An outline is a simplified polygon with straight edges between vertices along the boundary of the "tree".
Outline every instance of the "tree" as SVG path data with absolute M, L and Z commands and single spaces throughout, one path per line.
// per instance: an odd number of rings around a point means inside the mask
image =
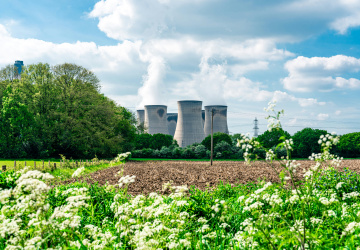
M 154 149 L 161 149 L 163 146 L 168 147 L 172 145 L 173 143 L 173 137 L 170 135 L 169 135 L 158 133 L 159 134 L 154 134 L 152 137 L 151 148 Z
M 322 130 L 309 128 L 305 128 L 300 131 L 296 132 L 292 138 L 294 143 L 294 147 L 293 156 L 296 157 L 305 158 L 309 157 L 312 153 L 320 153 L 321 151 L 321 147 L 318 143 L 318 141 L 321 135 L 326 135 L 327 131 L 326 130 Z
M 21 100 L 18 88 L 14 88 L 9 84 L 3 94 L 2 102 L 2 106 L 0 114 L 0 152 L 3 157 L 17 158 L 25 156 L 24 145 L 26 145 L 32 135 L 33 121 L 33 117 L 29 111 L 27 106 Z
M 213 145 L 215 149 L 216 144 L 222 141 L 224 141 L 228 143 L 230 145 L 232 145 L 232 141 L 231 137 L 227 134 L 225 133 L 217 132 L 213 134 Z M 209 150 L 211 150 L 211 135 L 209 135 L 200 143 L 202 144 Z
M 0 81 L 3 81 L 12 82 L 18 79 L 19 77 L 19 75 L 17 67 L 13 65 L 8 65 L 6 66 L 0 70 Z
M 32 118 L 31 132 L 33 136 L 28 139 L 26 143 L 22 143 L 28 157 L 37 157 L 52 156 L 57 157 L 62 154 L 69 158 L 92 158 L 96 155 L 100 157 L 112 157 L 120 152 L 131 150 L 134 144 L 136 129 L 134 115 L 125 108 L 120 106 L 100 93 L 99 81 L 94 73 L 78 65 L 66 63 L 52 67 L 47 64 L 40 63 L 26 67 L 23 71 L 21 79 L 11 82 L 7 80 L 0 82 L 0 95 L 3 95 L 4 86 L 10 86 L 13 90 L 17 89 L 16 95 L 20 96 L 11 104 L 18 108 L 26 107 Z M 6 113 L 6 103 L 0 103 L 1 111 Z M 2 119 L 3 123 L 7 120 Z
M 346 157 L 352 157 L 350 158 L 360 157 L 360 132 L 353 132 L 355 133 L 351 133 L 343 135 L 340 138 L 340 140 L 337 146 L 337 150 L 338 149 L 341 156 Z
M 274 129 L 271 131 L 266 131 L 261 135 L 258 136 L 257 139 L 265 148 L 270 148 L 277 145 L 281 142 L 280 137 L 282 137 L 285 133 L 285 138 L 288 139 L 291 137 L 289 133 L 288 132 L 281 129 L 282 128 L 276 128 L 278 129 Z
M 142 133 L 144 134 L 137 134 L 135 137 L 134 144 L 135 142 L 135 149 L 141 150 L 142 149 L 147 148 L 151 148 L 152 139 L 152 135 L 147 133 Z

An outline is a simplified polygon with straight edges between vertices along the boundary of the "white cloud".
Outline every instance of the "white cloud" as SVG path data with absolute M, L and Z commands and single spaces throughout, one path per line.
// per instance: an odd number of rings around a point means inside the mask
M 340 115 L 342 112 L 340 110 L 336 110 L 338 111 L 335 111 L 335 115 Z
M 354 78 L 346 79 L 339 76 L 340 74 L 359 72 L 360 70 L 360 59 L 342 55 L 338 55 L 330 57 L 315 57 L 309 58 L 301 56 L 289 61 L 285 65 L 285 69 L 289 70 L 289 76 L 283 79 L 283 82 L 285 89 L 296 92 L 326 91 L 331 91 L 338 88 L 349 88 L 353 89 L 360 88 L 360 81 Z
M 202 39 L 214 39 L 220 37 L 232 40 L 245 40 L 251 38 L 273 38 L 279 41 L 292 41 L 306 38 L 314 34 L 319 34 L 330 27 L 341 32 L 345 31 L 350 27 L 355 27 L 360 25 L 358 0 L 317 0 L 261 1 L 261 9 L 258 2 L 246 2 L 235 0 L 224 2 L 220 0 L 200 0 L 194 1 L 186 0 L 178 1 L 162 0 L 158 1 L 148 0 L 101 0 L 94 7 L 88 16 L 99 20 L 98 27 L 109 37 L 120 40 L 132 40 L 141 39 L 178 37 L 184 35 L 195 36 Z
M 340 17 L 333 21 L 330 26 L 341 34 L 345 34 L 349 28 L 360 26 L 360 1 L 356 0 L 339 0 L 340 5 L 347 11 L 346 15 L 342 17 Z
M 324 120 L 325 120 L 329 118 L 329 114 L 321 113 L 317 115 L 317 119 L 321 121 Z

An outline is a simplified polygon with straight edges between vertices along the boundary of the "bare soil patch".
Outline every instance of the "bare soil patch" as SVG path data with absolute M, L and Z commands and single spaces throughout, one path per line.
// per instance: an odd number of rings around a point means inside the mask
M 172 180 L 174 185 L 181 185 L 194 186 L 201 190 L 218 185 L 220 181 L 234 185 L 239 184 L 244 184 L 250 182 L 255 182 L 260 178 L 273 182 L 278 182 L 279 178 L 274 169 L 265 162 L 261 161 L 252 162 L 250 166 L 244 162 L 232 161 L 215 161 L 211 167 L 210 162 L 170 161 L 130 161 L 123 165 L 97 171 L 84 178 L 67 180 L 65 183 L 71 183 L 77 180 L 82 180 L 91 184 L 97 182 L 102 186 L 107 182 L 112 185 L 117 184 L 120 177 L 116 174 L 123 168 L 124 170 L 123 175 L 135 175 L 136 179 L 134 183 L 130 184 L 128 191 L 131 194 L 147 194 L 151 192 L 157 192 L 162 193 L 162 185 Z M 344 160 L 340 165 L 339 169 L 346 167 L 360 174 L 360 160 Z M 296 175 L 298 179 L 302 178 L 305 171 L 315 164 L 313 161 L 297 161 L 302 164 L 298 169 Z M 275 164 L 277 172 L 283 170 L 279 164 Z

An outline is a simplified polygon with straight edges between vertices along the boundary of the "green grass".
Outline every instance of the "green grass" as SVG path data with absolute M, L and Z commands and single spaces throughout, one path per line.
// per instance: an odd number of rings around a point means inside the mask
M 87 163 L 83 160 L 82 164 L 80 164 L 80 160 L 71 160 L 68 162 L 66 167 L 64 163 L 60 163 L 60 159 L 51 158 L 51 159 L 42 160 L 36 159 L 22 159 L 18 160 L 10 159 L 6 159 L 0 160 L 0 170 L 2 170 L 2 166 L 6 166 L 6 171 L 14 170 L 14 162 L 16 161 L 16 170 L 24 169 L 26 161 L 26 166 L 30 167 L 30 169 L 34 170 L 38 170 L 49 173 L 55 177 L 55 181 L 62 181 L 71 178 L 76 169 L 82 166 L 85 166 L 85 170 L 82 175 L 90 174 L 97 171 L 121 164 L 120 162 L 118 163 L 112 164 L 107 161 L 101 160 L 98 162 L 93 164 Z M 53 169 L 54 163 L 56 163 L 56 169 Z M 75 161 L 78 161 L 78 165 L 76 165 Z M 50 160 L 50 166 L 48 165 Z

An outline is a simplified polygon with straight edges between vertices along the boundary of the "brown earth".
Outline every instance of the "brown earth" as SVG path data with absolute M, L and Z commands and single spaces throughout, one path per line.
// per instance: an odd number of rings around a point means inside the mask
M 135 182 L 130 184 L 128 190 L 129 194 L 147 194 L 151 192 L 157 192 L 162 193 L 162 185 L 173 180 L 173 186 L 183 185 L 194 186 L 202 190 L 207 188 L 216 186 L 220 181 L 234 185 L 241 183 L 255 182 L 260 178 L 265 178 L 267 181 L 276 182 L 280 181 L 278 175 L 266 162 L 260 161 L 253 162 L 249 167 L 245 162 L 233 161 L 215 161 L 211 167 L 210 162 L 186 161 L 129 161 L 123 165 L 97 171 L 85 177 L 76 180 L 84 180 L 89 183 L 93 183 L 98 182 L 101 186 L 107 182 L 112 185 L 117 184 L 120 177 L 117 173 L 123 168 L 123 175 L 136 175 Z M 339 168 L 340 169 L 347 167 L 351 170 L 360 173 L 360 160 L 343 160 Z M 298 179 L 302 178 L 303 174 L 309 167 L 314 165 L 314 161 L 297 161 L 302 164 L 298 169 L 296 175 Z M 279 164 L 275 164 L 275 171 L 283 170 Z M 75 182 L 75 179 L 71 179 L 65 182 L 68 183 Z

